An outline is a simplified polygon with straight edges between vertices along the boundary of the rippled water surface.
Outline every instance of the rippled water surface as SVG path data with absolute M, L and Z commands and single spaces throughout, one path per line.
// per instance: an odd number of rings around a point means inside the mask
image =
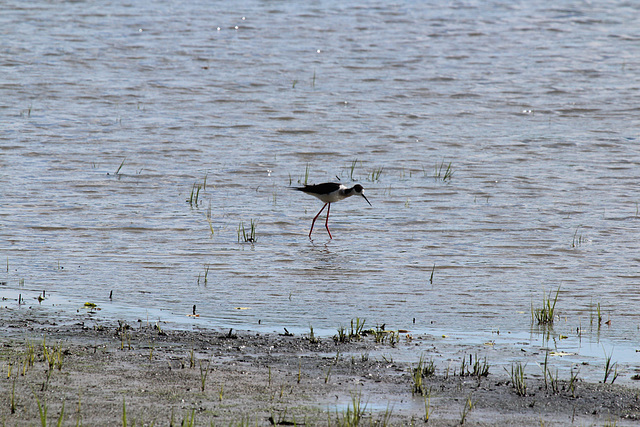
M 395 329 L 450 334 L 531 333 L 531 306 L 540 307 L 544 296 L 559 289 L 554 335 L 568 337 L 557 350 L 581 351 L 577 327 L 598 352 L 615 348 L 621 361 L 633 362 L 640 335 L 639 145 L 640 105 L 640 7 L 633 2 L 478 2 L 260 2 L 26 2 L 4 1 L 0 20 L 0 255 L 3 307 L 16 309 L 18 294 L 32 301 L 44 289 L 48 298 L 41 303 L 73 316 L 86 300 L 96 303 L 106 315 L 128 319 L 148 318 L 186 325 L 296 331 L 330 333 L 356 316 Z M 331 241 L 320 216 L 311 241 L 306 234 L 322 202 L 288 188 L 306 180 L 362 183 L 373 206 L 356 196 L 331 207 Z M 240 223 L 249 231 L 251 220 L 255 222 L 256 244 L 237 242 Z M 599 330 L 593 317 L 598 303 L 604 320 Z M 195 303 L 200 318 L 188 318 Z

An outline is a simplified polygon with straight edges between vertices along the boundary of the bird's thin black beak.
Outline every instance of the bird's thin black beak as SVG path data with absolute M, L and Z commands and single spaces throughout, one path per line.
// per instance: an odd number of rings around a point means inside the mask
M 370 206 L 372 206 L 370 202 L 368 200 L 364 194 L 361 194 L 362 196 L 367 202 Z

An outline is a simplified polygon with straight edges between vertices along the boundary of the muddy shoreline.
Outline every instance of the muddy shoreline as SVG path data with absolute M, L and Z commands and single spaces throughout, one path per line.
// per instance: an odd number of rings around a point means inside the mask
M 621 385 L 583 382 L 579 377 L 571 384 L 563 377 L 545 382 L 542 375 L 526 375 L 526 395 L 518 395 L 505 368 L 488 365 L 488 376 L 474 371 L 474 365 L 482 366 L 482 359 L 470 360 L 465 371 L 459 362 L 442 368 L 436 344 L 415 351 L 427 362 L 436 361 L 435 374 L 423 376 L 422 393 L 415 390 L 414 370 L 418 364 L 395 361 L 394 356 L 415 344 L 403 335 L 387 335 L 383 343 L 372 334 L 363 334 L 344 343 L 330 338 L 314 339 L 307 334 L 291 336 L 232 330 L 165 330 L 162 325 L 140 321 L 133 323 L 92 318 L 74 322 L 52 318 L 49 312 L 33 309 L 12 310 L 5 307 L 0 311 L 2 338 L 0 342 L 0 421 L 4 425 L 27 426 L 39 424 L 46 404 L 48 422 L 55 425 L 61 417 L 63 425 L 123 425 L 123 417 L 137 425 L 180 425 L 195 419 L 195 425 L 344 425 L 351 414 L 358 413 L 364 425 L 421 425 L 428 414 L 428 425 L 503 425 L 510 423 L 521 425 L 636 425 L 640 420 L 640 389 Z

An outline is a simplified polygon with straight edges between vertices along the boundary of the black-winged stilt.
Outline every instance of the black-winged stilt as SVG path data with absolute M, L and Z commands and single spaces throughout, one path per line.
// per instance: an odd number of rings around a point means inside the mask
M 330 209 L 330 204 L 344 199 L 354 195 L 359 195 L 363 197 L 371 207 L 371 204 L 363 193 L 364 189 L 361 185 L 357 184 L 350 188 L 338 183 L 330 183 L 332 182 L 313 185 L 306 185 L 303 187 L 295 187 L 295 189 L 316 197 L 325 204 L 314 218 L 312 224 L 309 234 L 309 238 L 311 238 L 311 234 L 316 220 L 325 207 L 327 207 L 327 213 L 325 226 L 330 237 L 332 239 L 328 224 Z

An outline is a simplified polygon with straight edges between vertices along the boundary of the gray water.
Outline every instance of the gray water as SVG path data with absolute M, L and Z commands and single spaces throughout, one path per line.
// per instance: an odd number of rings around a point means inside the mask
M 103 2 L 4 2 L 0 3 L 0 252 L 2 309 L 17 310 L 19 294 L 32 306 L 43 289 L 47 297 L 41 305 L 74 318 L 87 300 L 99 305 L 101 315 L 119 319 L 159 321 L 182 327 L 307 331 L 328 335 L 358 316 L 370 325 L 482 341 L 507 334 L 538 340 L 544 334 L 531 323 L 531 310 L 560 288 L 553 334 L 556 349 L 603 357 L 603 348 L 621 362 L 636 364 L 640 333 L 639 204 L 640 6 L 627 1 L 485 2 L 346 2 L 328 0 L 323 2 Z M 320 216 L 311 241 L 306 234 L 322 202 L 289 188 L 303 182 L 308 169 L 308 183 L 340 180 L 343 184 L 361 183 L 373 207 L 357 196 L 331 206 L 330 240 Z M 247 229 L 256 222 L 256 243 L 237 242 L 240 223 Z M 598 303 L 604 320 L 599 329 L 593 315 Z M 191 196 L 194 186 L 201 186 L 196 204 Z M 187 317 L 195 304 L 200 318 Z M 454 174 L 443 180 L 447 165 Z

